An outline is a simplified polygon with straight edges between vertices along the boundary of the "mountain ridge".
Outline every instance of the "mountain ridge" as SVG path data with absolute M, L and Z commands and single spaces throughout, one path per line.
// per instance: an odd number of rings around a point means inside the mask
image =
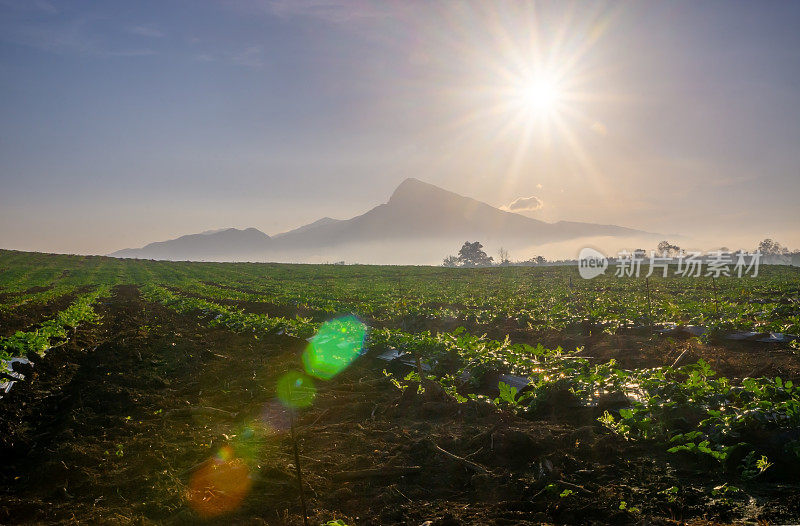
M 185 235 L 174 239 L 150 243 L 139 249 L 124 249 L 108 255 L 114 257 L 123 257 L 177 260 L 208 259 L 214 257 L 235 254 L 239 255 L 260 253 L 268 244 L 271 239 L 268 235 L 253 227 L 243 229 L 230 228 L 211 230 L 201 233 Z
M 266 260 L 274 257 L 302 261 L 311 257 L 318 258 L 345 247 L 368 244 L 389 249 L 394 245 L 426 242 L 453 243 L 470 239 L 499 243 L 537 245 L 582 237 L 648 235 L 643 231 L 619 226 L 565 221 L 550 223 L 494 207 L 486 203 L 411 177 L 402 181 L 394 190 L 387 201 L 349 219 L 334 219 L 327 217 L 271 237 L 255 228 L 213 230 L 149 244 L 137 249 L 125 249 L 109 254 L 115 257 L 133 257 L 157 259 Z

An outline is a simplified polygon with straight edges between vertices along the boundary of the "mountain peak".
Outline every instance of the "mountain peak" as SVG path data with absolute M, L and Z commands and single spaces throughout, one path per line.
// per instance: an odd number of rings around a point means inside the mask
M 401 181 L 387 202 L 351 219 L 339 220 L 325 217 L 307 225 L 270 237 L 255 228 L 241 230 L 232 228 L 185 236 L 167 241 L 152 243 L 140 249 L 127 249 L 112 254 L 118 257 L 142 257 L 158 259 L 221 260 L 254 260 L 272 258 L 294 261 L 344 254 L 352 257 L 358 247 L 363 247 L 364 254 L 387 249 L 395 242 L 398 255 L 407 249 L 424 253 L 429 260 L 445 243 L 456 247 L 467 238 L 509 246 L 528 247 L 532 245 L 590 236 L 617 236 L 644 233 L 614 226 L 564 222 L 551 224 L 499 209 L 481 201 L 455 193 L 412 177 Z
M 389 199 L 389 203 L 394 203 L 399 201 L 414 200 L 434 195 L 450 194 L 457 195 L 432 184 L 424 182 L 416 178 L 410 177 L 402 181 L 394 191 Z
M 228 238 L 232 239 L 237 238 L 243 239 L 247 238 L 254 239 L 260 239 L 264 238 L 269 239 L 268 235 L 256 228 L 250 227 L 243 229 L 234 228 L 225 228 L 203 232 L 200 235 L 210 236 L 220 238 Z M 186 236 L 181 236 L 179 239 L 192 236 L 193 234 Z

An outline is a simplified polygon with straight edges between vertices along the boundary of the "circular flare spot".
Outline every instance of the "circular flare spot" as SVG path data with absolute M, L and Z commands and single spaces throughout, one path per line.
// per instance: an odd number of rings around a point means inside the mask
M 224 447 L 217 456 L 206 463 L 193 473 L 189 483 L 188 501 L 190 505 L 201 517 L 208 518 L 217 516 L 236 509 L 247 494 L 252 484 L 248 466 L 241 459 L 221 459 L 229 454 L 232 456 L 232 451 L 223 453 Z
M 302 356 L 306 372 L 314 377 L 325 380 L 331 379 L 351 364 L 362 353 L 366 334 L 366 326 L 352 315 L 326 322 L 322 325 L 317 333 L 310 341 Z
M 290 371 L 277 380 L 277 396 L 284 406 L 294 409 L 304 408 L 310 406 L 314 399 L 316 392 L 313 381 L 311 378 L 298 371 Z

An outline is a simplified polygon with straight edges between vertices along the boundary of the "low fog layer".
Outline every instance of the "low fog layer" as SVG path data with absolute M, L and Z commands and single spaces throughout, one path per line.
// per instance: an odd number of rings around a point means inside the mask
M 112 256 L 173 260 L 307 262 L 312 263 L 342 261 L 348 262 L 398 264 L 438 264 L 446 256 L 457 251 L 464 241 L 479 241 L 491 250 L 502 248 L 513 251 L 517 260 L 545 254 L 549 257 L 573 257 L 587 238 L 599 237 L 618 240 L 613 246 L 620 246 L 622 238 L 645 237 L 651 246 L 659 235 L 621 226 L 563 221 L 549 223 L 497 208 L 477 200 L 462 196 L 410 177 L 401 183 L 386 202 L 373 208 L 361 215 L 345 220 L 323 218 L 310 224 L 271 237 L 256 228 L 216 230 L 183 236 L 176 239 L 151 243 L 139 249 L 126 249 L 115 252 Z M 562 244 L 570 241 L 569 250 L 560 247 L 557 255 L 544 248 L 549 244 Z

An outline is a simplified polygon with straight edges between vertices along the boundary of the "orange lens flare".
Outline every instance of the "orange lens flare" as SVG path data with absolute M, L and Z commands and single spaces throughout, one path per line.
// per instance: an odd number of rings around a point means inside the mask
M 187 498 L 192 509 L 203 518 L 211 518 L 235 510 L 240 504 L 249 491 L 252 484 L 249 467 L 242 459 L 233 458 L 233 450 L 225 445 L 215 457 L 204 464 L 191 476 Z

